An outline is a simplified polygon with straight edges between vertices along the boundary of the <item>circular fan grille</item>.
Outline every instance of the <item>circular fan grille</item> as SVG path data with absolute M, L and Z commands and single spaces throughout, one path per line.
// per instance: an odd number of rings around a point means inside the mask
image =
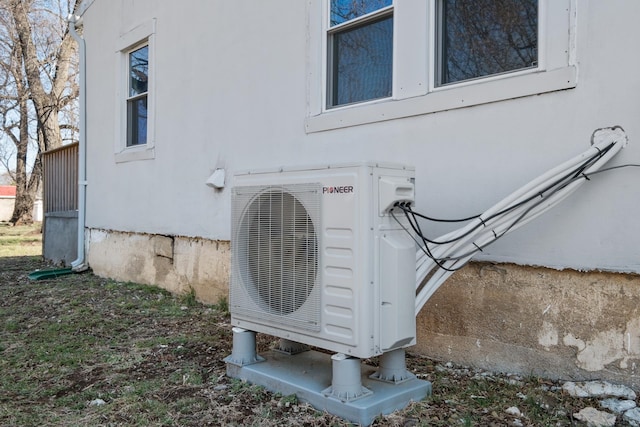
M 302 203 L 290 192 L 280 189 L 269 189 L 256 197 L 249 205 L 239 230 L 242 237 L 244 282 L 247 291 L 253 300 L 261 309 L 270 314 L 279 316 L 291 314 L 301 308 L 313 290 L 318 267 L 317 238 L 315 228 L 312 219 Z

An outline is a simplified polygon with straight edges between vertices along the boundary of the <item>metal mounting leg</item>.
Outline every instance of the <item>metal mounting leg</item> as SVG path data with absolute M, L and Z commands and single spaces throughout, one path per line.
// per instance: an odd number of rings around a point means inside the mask
M 233 334 L 233 343 L 232 354 L 223 360 L 227 363 L 239 366 L 244 366 L 264 361 L 265 359 L 258 355 L 256 349 L 256 334 L 255 332 L 236 327 L 232 328 Z
M 372 391 L 362 386 L 361 374 L 360 359 L 351 357 L 344 354 L 339 353 L 331 356 L 332 364 L 332 383 L 330 387 L 322 391 L 325 396 L 334 398 L 344 402 L 349 402 L 365 396 L 371 395 Z
M 401 348 L 382 354 L 379 358 L 379 369 L 373 374 L 369 378 L 391 383 L 398 384 L 416 377 L 406 369 L 405 350 Z

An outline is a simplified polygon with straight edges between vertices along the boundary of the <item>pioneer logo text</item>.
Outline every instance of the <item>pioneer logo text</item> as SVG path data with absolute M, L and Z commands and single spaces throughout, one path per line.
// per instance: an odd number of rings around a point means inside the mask
M 322 190 L 323 194 L 338 194 L 353 193 L 355 187 L 351 186 L 331 186 L 329 187 L 323 187 Z

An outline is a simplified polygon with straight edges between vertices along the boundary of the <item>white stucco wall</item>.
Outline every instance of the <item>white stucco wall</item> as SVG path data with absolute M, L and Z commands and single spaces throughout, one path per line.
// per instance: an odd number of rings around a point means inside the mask
M 15 196 L 0 196 L 0 221 L 9 221 L 12 217 L 15 204 Z M 43 204 L 42 199 L 38 199 L 34 201 L 34 207 L 32 213 L 34 221 L 41 222 L 43 219 Z
M 418 210 L 439 217 L 458 217 L 478 213 L 542 172 L 587 149 L 593 129 L 619 124 L 626 130 L 630 143 L 611 164 L 640 163 L 640 81 L 635 74 L 640 61 L 633 53 L 633 41 L 640 39 L 640 1 L 622 0 L 613 3 L 579 0 L 573 4 L 575 17 L 575 49 L 571 53 L 577 65 L 577 86 L 571 89 L 430 114 L 306 134 L 305 119 L 309 113 L 311 77 L 317 70 L 308 30 L 309 11 L 317 2 L 291 0 L 274 3 L 249 1 L 217 2 L 198 0 L 178 3 L 147 0 L 94 1 L 84 16 L 84 33 L 87 41 L 88 125 L 88 165 L 87 226 L 92 228 L 226 240 L 230 238 L 230 186 L 219 192 L 205 185 L 205 181 L 216 168 L 225 168 L 229 178 L 235 171 L 276 166 L 349 162 L 365 160 L 405 163 L 415 166 Z M 597 176 L 556 209 L 485 250 L 480 259 L 563 268 L 640 272 L 637 244 L 640 228 L 636 213 L 640 206 L 639 169 L 627 168 Z M 113 155 L 116 136 L 117 48 L 120 35 L 155 17 L 155 159 L 116 163 Z M 429 234 L 438 235 L 446 229 L 434 225 Z
M 11 219 L 15 203 L 15 196 L 0 196 L 0 221 L 8 221 Z

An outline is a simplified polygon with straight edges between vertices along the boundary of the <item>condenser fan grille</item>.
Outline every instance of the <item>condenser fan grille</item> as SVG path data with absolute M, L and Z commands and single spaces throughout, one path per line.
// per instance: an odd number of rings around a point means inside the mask
M 317 223 L 319 216 L 319 184 L 299 184 L 286 186 L 234 187 L 233 215 L 234 219 L 233 240 L 233 261 L 234 265 L 231 290 L 231 310 L 259 319 L 292 325 L 311 330 L 319 330 L 319 316 L 318 291 L 315 286 L 318 269 L 318 248 Z

